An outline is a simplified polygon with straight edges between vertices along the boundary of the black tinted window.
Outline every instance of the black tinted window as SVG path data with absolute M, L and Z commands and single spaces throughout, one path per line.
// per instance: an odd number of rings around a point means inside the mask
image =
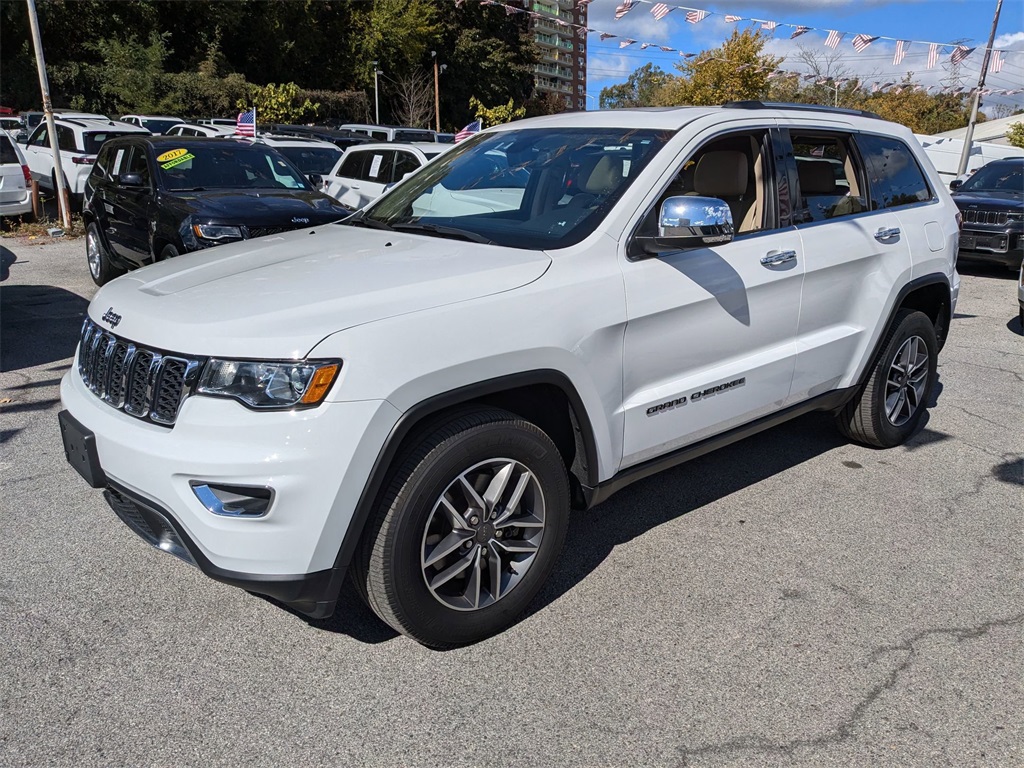
M 61 150 L 74 152 L 79 150 L 76 144 L 74 132 L 71 129 L 64 126 L 57 126 L 58 145 Z
M 107 132 L 89 132 L 84 134 L 84 146 L 82 150 L 86 153 L 94 155 L 98 153 L 103 143 L 112 138 L 123 136 L 129 134 L 114 132 Z
M 860 134 L 857 139 L 871 188 L 871 210 L 897 207 L 926 201 L 932 198 L 932 192 L 913 154 L 903 142 L 894 138 Z
M 370 157 L 370 153 L 362 152 L 350 152 L 345 157 L 337 174 L 339 176 L 348 178 L 359 179 L 363 178 L 363 169 L 368 163 Z
M 333 168 L 340 154 L 339 150 L 320 147 L 279 147 L 278 151 L 285 155 L 299 170 L 306 174 L 328 174 Z
M 0 134 L 0 164 L 20 164 L 19 160 L 12 143 L 6 135 Z
M 97 159 L 91 174 L 94 178 L 106 180 L 110 178 L 111 164 L 114 154 L 113 150 L 108 146 L 102 149 Z
M 1012 192 L 1017 194 L 1024 192 L 1024 164 L 1018 163 L 989 163 L 973 174 L 961 187 L 959 191 Z
M 132 150 L 131 154 L 127 167 L 123 172 L 138 174 L 141 178 L 142 184 L 148 186 L 150 183 L 150 174 L 145 151 L 141 146 L 135 146 Z
M 395 181 L 401 180 L 407 174 L 415 171 L 420 167 L 420 163 L 417 157 L 408 152 L 398 151 L 396 154 L 396 159 L 395 168 L 393 176 Z
M 44 123 L 38 130 L 29 143 L 33 146 L 49 146 L 48 138 L 47 127 Z

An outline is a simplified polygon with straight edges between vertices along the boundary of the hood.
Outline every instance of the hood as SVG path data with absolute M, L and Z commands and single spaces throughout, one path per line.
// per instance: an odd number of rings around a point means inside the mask
M 89 316 L 101 326 L 129 340 L 164 350 L 185 354 L 259 358 L 302 358 L 327 335 L 358 325 L 511 290 L 540 278 L 551 263 L 546 253 L 332 224 L 186 254 L 129 273 L 100 289 L 90 306 Z M 109 308 L 122 317 L 115 329 L 101 319 Z
M 183 206 L 193 215 L 200 218 L 216 219 L 220 223 L 252 224 L 260 226 L 275 226 L 289 223 L 292 217 L 308 218 L 314 223 L 320 223 L 351 215 L 351 211 L 332 198 L 313 190 L 291 190 L 261 189 L 257 190 L 222 190 L 191 192 L 166 192 L 167 197 Z
M 1003 191 L 991 190 L 973 192 L 969 191 L 953 193 L 953 199 L 960 208 L 975 207 L 996 210 L 1005 210 L 1010 211 L 1024 209 L 1024 197 L 1020 191 L 1008 190 Z

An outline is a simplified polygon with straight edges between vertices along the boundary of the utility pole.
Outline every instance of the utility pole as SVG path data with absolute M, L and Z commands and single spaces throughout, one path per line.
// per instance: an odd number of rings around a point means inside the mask
M 977 88 L 974 94 L 971 114 L 964 140 L 957 176 L 963 175 L 966 171 L 969 160 L 974 131 L 980 104 L 981 95 L 990 61 L 991 51 L 993 45 L 1002 4 L 1002 0 L 997 0 L 996 9 L 990 34 L 984 55 Z
M 380 125 L 379 108 L 378 75 L 382 73 L 378 68 L 378 61 L 373 61 L 374 75 L 374 89 L 375 111 L 375 123 Z
M 58 201 L 58 209 L 62 225 L 66 231 L 71 229 L 71 223 L 68 195 L 64 183 L 64 176 L 61 163 L 60 154 L 49 89 L 35 3 L 34 0 L 27 0 L 30 25 L 33 38 L 44 113 L 54 162 L 54 175 L 56 187 L 55 191 Z
M 434 77 L 434 90 L 435 112 L 435 129 L 437 133 L 440 133 L 439 101 L 439 63 L 437 58 L 436 51 L 431 50 L 431 54 L 433 59 Z

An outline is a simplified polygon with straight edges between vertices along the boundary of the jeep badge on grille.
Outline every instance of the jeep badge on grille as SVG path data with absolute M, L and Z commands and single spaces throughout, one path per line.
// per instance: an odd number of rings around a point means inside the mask
M 113 328 L 119 324 L 122 318 L 120 314 L 115 313 L 111 306 L 102 317 L 101 319 L 109 324 Z

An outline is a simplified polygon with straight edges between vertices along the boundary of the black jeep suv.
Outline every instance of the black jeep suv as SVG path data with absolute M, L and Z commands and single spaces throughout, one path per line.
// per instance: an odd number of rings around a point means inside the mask
M 959 259 L 977 260 L 1004 264 L 1015 271 L 1020 268 L 1024 257 L 1024 157 L 989 162 L 954 190 L 953 198 L 961 212 L 963 226 L 960 240 Z
M 282 154 L 267 146 L 234 139 L 144 135 L 115 139 L 104 143 L 85 186 L 83 215 L 87 226 L 87 252 L 90 274 L 99 286 L 128 270 L 189 251 L 339 220 L 352 212 L 333 198 L 319 192 Z

